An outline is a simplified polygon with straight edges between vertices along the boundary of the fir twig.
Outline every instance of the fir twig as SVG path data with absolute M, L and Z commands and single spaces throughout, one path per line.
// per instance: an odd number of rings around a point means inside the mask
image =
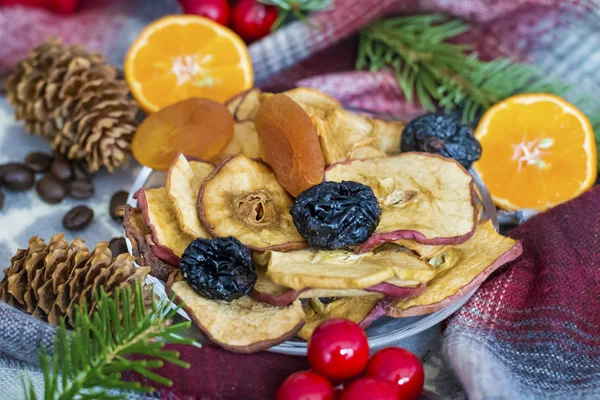
M 40 361 L 45 383 L 44 400 L 97 399 L 120 399 L 126 397 L 115 389 L 149 393 L 153 391 L 152 387 L 143 386 L 138 382 L 126 382 L 121 380 L 121 374 L 128 370 L 135 371 L 149 379 L 169 387 L 173 382 L 151 371 L 160 367 L 166 362 L 189 368 L 189 364 L 179 360 L 179 352 L 162 350 L 166 343 L 179 343 L 201 346 L 193 340 L 181 337 L 179 333 L 190 327 L 189 321 L 170 326 L 166 324 L 178 311 L 168 300 L 157 305 L 152 295 L 151 307 L 147 311 L 144 302 L 144 297 L 141 284 L 137 281 L 133 288 L 117 289 L 111 297 L 101 290 L 93 296 L 98 306 L 90 316 L 85 303 L 76 309 L 75 328 L 70 335 L 63 320 L 58 328 L 54 346 L 54 356 L 49 356 L 45 348 L 41 348 Z M 24 382 L 24 387 L 29 399 L 36 400 L 32 382 Z M 134 361 L 125 357 L 131 354 L 135 354 L 141 357 Z
M 310 25 L 312 25 L 307 18 L 307 14 L 311 12 L 322 11 L 331 8 L 333 5 L 333 0 L 258 0 L 263 4 L 275 6 L 279 9 L 279 15 L 271 29 L 273 31 L 277 30 L 283 23 L 288 16 L 292 15 L 301 21 Z
M 453 43 L 448 41 L 468 31 L 470 26 L 462 21 L 438 14 L 392 18 L 379 21 L 361 31 L 358 57 L 356 67 L 373 71 L 392 69 L 400 88 L 409 102 L 417 99 L 425 109 L 432 111 L 440 107 L 447 111 L 458 109 L 462 111 L 463 120 L 471 122 L 492 105 L 513 94 L 527 92 L 564 93 L 569 87 L 546 79 L 531 65 L 516 63 L 508 59 L 498 59 L 488 62 L 479 60 L 471 45 Z

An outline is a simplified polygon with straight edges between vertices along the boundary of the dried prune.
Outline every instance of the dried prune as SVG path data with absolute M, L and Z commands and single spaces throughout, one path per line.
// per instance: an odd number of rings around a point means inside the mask
M 375 230 L 380 220 L 381 210 L 372 189 L 368 186 L 353 181 L 343 181 L 341 182 L 325 182 L 307 189 L 297 197 L 290 211 L 295 225 L 299 232 L 307 241 L 311 247 L 322 249 L 336 249 L 359 244 L 367 240 Z
M 480 160 L 482 149 L 480 144 L 475 138 L 470 128 L 466 125 L 462 124 L 459 116 L 455 114 L 433 113 L 428 113 L 412 120 L 407 124 L 402 133 L 401 140 L 401 152 L 415 151 L 431 153 L 435 153 L 449 158 L 453 158 L 467 169 L 469 169 L 475 161 Z
M 257 279 L 257 275 L 253 265 L 250 250 L 234 237 L 226 237 L 222 238 L 206 239 L 199 238 L 195 240 L 186 248 L 179 265 L 184 278 L 191 288 L 201 296 L 209 299 L 231 301 L 244 295 L 251 291 Z

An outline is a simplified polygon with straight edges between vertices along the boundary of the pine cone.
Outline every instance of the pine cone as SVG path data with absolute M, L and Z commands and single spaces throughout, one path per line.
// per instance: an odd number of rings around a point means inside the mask
M 139 106 L 130 98 L 127 83 L 118 79 L 115 69 L 105 64 L 101 55 L 87 53 L 84 49 L 76 46 L 65 47 L 57 39 L 52 39 L 33 50 L 29 57 L 20 63 L 7 82 L 7 94 L 9 102 L 15 107 L 15 115 L 17 119 L 25 120 L 25 129 L 31 133 L 45 136 L 53 148 L 69 159 L 79 159 L 85 162 L 90 172 L 95 172 L 104 165 L 111 172 L 125 162 L 137 124 L 135 117 Z
M 51 38 L 31 51 L 29 57 L 18 64 L 15 71 L 7 80 L 7 96 L 9 103 L 15 107 L 15 115 L 18 120 L 25 120 L 27 124 L 33 124 L 41 120 L 35 117 L 37 113 L 50 111 L 55 108 L 45 104 L 47 82 L 51 77 L 54 84 L 58 76 L 64 75 L 69 66 L 74 59 L 84 60 L 93 65 L 103 64 L 103 59 L 101 55 L 88 53 L 82 48 L 78 46 L 64 47 L 59 39 Z
M 5 275 L 0 284 L 0 298 L 5 302 L 17 307 L 30 314 L 55 325 L 64 317 L 69 325 L 73 326 L 75 314 L 75 305 L 82 305 L 85 301 L 91 314 L 96 305 L 93 296 L 94 291 L 101 287 L 110 295 L 115 289 L 130 286 L 133 280 L 143 281 L 149 272 L 149 267 L 136 268 L 133 263 L 133 257 L 124 253 L 113 259 L 107 242 L 100 242 L 91 253 L 81 239 L 76 239 L 69 244 L 62 233 L 52 237 L 48 246 L 37 236 L 30 239 L 28 250 L 20 249 L 11 260 L 11 266 L 3 271 Z

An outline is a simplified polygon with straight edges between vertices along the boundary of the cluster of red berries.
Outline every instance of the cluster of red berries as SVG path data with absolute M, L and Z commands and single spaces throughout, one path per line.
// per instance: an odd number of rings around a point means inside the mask
M 266 5 L 257 0 L 239 0 L 235 1 L 219 0 L 178 0 L 183 8 L 184 13 L 189 14 L 199 15 L 213 20 L 224 26 L 228 26 L 247 42 L 256 41 L 269 34 L 273 25 L 277 19 L 279 14 L 277 7 Z
M 424 371 L 420 360 L 408 350 L 390 346 L 377 352 L 369 359 L 369 347 L 366 334 L 356 323 L 343 319 L 332 319 L 321 323 L 314 332 L 309 342 L 307 356 L 311 367 L 310 371 L 297 372 L 286 379 L 277 392 L 276 400 L 392 400 L 417 400 L 422 391 L 424 383 Z M 333 386 L 343 383 L 343 387 L 336 392 Z
M 0 6 L 18 5 L 34 7 L 47 9 L 54 12 L 62 14 L 69 14 L 74 12 L 80 0 L 0 0 Z

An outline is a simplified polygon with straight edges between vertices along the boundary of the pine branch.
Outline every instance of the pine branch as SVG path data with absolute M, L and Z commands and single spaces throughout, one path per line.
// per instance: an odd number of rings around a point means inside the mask
M 283 23 L 290 14 L 305 23 L 310 24 L 307 18 L 307 14 L 311 12 L 322 11 L 330 8 L 334 5 L 334 0 L 258 0 L 263 4 L 275 6 L 279 9 L 279 15 L 271 29 L 273 31 L 277 30 Z
M 462 21 L 438 14 L 385 19 L 375 23 L 360 32 L 359 52 L 356 67 L 372 71 L 391 70 L 407 100 L 412 101 L 416 98 L 425 109 L 432 111 L 441 108 L 448 112 L 454 109 L 460 109 L 465 122 L 472 122 L 492 105 L 516 93 L 537 92 L 560 94 L 568 90 L 568 86 L 549 81 L 531 65 L 516 63 L 508 59 L 498 59 L 488 62 L 479 60 L 471 45 L 447 42 L 468 31 L 471 27 Z
M 181 337 L 179 333 L 190 327 L 189 321 L 169 326 L 166 324 L 178 311 L 167 299 L 156 305 L 153 295 L 150 310 L 146 309 L 141 283 L 136 282 L 133 288 L 117 289 L 110 297 L 102 289 L 93 295 L 97 305 L 96 309 L 90 316 L 86 303 L 76 309 L 75 330 L 69 334 L 63 320 L 58 328 L 54 346 L 54 356 L 50 357 L 45 348 L 41 348 L 40 359 L 45 385 L 44 400 L 97 399 L 119 399 L 125 396 L 114 389 L 151 393 L 152 387 L 143 386 L 138 382 L 126 382 L 121 380 L 121 373 L 130 370 L 135 371 L 149 379 L 169 387 L 173 382 L 151 371 L 162 366 L 166 362 L 189 368 L 189 364 L 179 360 L 179 352 L 162 350 L 166 343 L 180 343 L 201 346 L 193 340 Z M 30 381 L 24 385 L 29 399 L 37 400 Z M 126 356 L 133 354 L 145 357 L 141 359 L 130 360 Z

